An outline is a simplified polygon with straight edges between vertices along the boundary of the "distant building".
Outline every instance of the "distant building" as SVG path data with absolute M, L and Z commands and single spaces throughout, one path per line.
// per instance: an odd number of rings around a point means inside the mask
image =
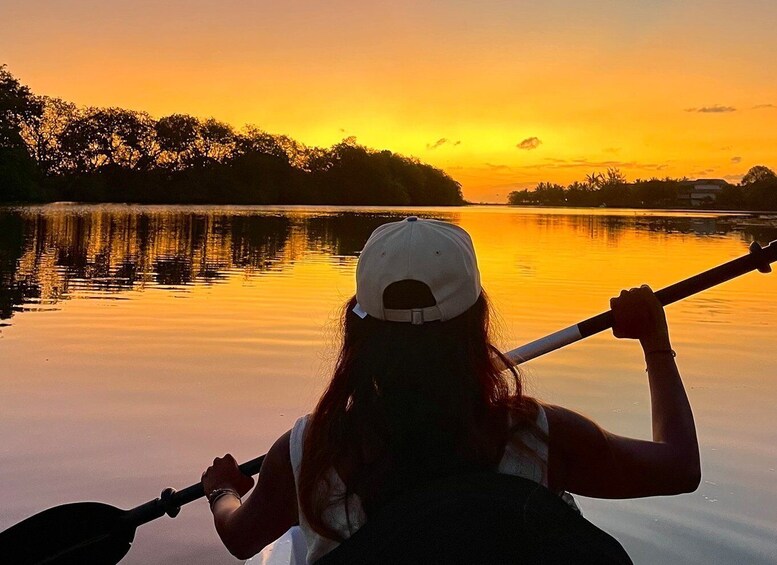
M 682 206 L 693 208 L 716 202 L 718 196 L 725 187 L 734 186 L 725 180 L 721 179 L 697 179 L 693 180 L 681 181 L 678 193 L 678 203 Z

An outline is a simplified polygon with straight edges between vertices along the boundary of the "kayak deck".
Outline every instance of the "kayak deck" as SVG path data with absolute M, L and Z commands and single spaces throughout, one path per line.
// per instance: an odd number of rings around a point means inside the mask
M 587 520 L 561 498 L 534 482 L 524 478 L 492 473 L 445 478 L 404 496 L 388 505 L 345 542 L 317 561 L 315 565 L 422 563 L 519 563 L 551 565 L 573 563 L 610 565 L 631 564 L 631 560 L 619 542 Z M 305 539 L 296 526 L 248 562 L 252 565 L 300 565 L 305 563 Z

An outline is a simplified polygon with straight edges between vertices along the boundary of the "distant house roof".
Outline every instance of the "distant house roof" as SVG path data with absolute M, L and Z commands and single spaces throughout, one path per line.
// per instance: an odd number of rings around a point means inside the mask
M 694 180 L 683 180 L 680 184 L 687 186 L 710 185 L 715 185 L 720 187 L 733 186 L 729 182 L 723 179 L 698 179 Z

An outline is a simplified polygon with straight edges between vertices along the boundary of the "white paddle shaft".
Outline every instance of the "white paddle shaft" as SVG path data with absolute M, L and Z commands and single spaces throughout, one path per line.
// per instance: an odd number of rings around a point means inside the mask
M 577 324 L 563 329 L 507 352 L 505 355 L 515 366 L 525 362 L 560 348 L 575 342 L 583 338 L 583 337 Z

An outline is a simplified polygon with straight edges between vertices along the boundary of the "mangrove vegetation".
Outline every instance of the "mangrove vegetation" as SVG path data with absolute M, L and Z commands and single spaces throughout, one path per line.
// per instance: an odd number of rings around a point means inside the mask
M 329 148 L 309 147 L 285 135 L 273 135 L 251 125 L 238 130 L 223 122 L 178 113 L 156 119 L 146 112 L 116 108 L 80 107 L 65 100 L 34 94 L 4 67 L 0 65 L 0 202 L 46 202 L 50 201 L 172 203 L 387 205 L 463 205 L 461 185 L 440 169 L 387 150 L 373 150 L 360 145 L 352 136 Z
M 593 173 L 566 186 L 550 182 L 539 182 L 535 188 L 512 191 L 508 196 L 508 204 L 513 205 L 586 207 L 657 208 L 697 208 L 727 210 L 777 210 L 777 174 L 766 166 L 758 165 L 753 167 L 746 173 L 738 184 L 732 184 L 722 179 L 654 178 L 646 180 L 638 179 L 630 183 L 618 168 L 610 168 L 604 173 Z

